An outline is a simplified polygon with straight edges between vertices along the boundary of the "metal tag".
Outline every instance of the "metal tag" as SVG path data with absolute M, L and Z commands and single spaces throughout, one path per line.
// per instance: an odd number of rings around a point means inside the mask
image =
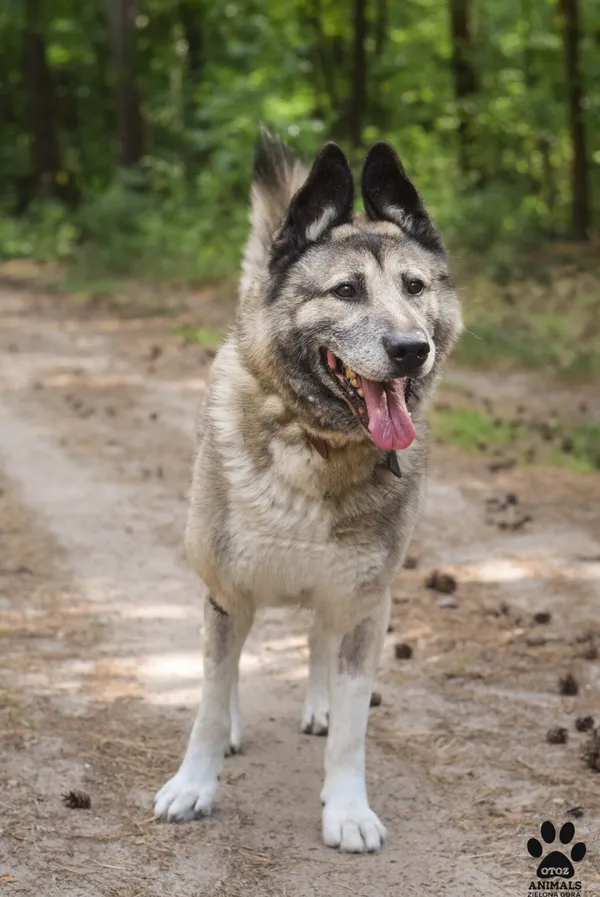
M 396 453 L 395 451 L 391 451 L 387 453 L 387 466 L 390 471 L 398 478 L 402 477 L 401 469 L 400 469 Z

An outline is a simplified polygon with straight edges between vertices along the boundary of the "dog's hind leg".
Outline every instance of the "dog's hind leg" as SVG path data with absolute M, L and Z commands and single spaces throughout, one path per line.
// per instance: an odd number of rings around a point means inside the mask
M 231 691 L 230 704 L 230 725 L 229 754 L 237 754 L 241 751 L 242 735 L 239 702 L 239 691 L 238 687 L 239 671 L 236 667 L 235 676 Z
M 328 642 L 322 627 L 314 620 L 309 635 L 309 666 L 308 689 L 303 711 L 301 729 L 304 733 L 322 736 L 327 734 L 329 721 L 328 664 Z
M 155 815 L 172 820 L 187 820 L 210 814 L 226 752 L 230 744 L 231 726 L 231 705 L 235 688 L 240 653 L 252 622 L 252 611 L 248 608 L 240 608 L 230 615 L 224 611 L 212 597 L 207 595 L 204 607 L 205 632 L 204 647 L 204 680 L 202 701 L 189 740 L 184 758 L 177 774 L 164 785 L 155 798 Z
M 376 669 L 380 655 L 389 614 L 390 598 L 389 594 L 374 602 L 371 595 L 356 603 L 368 614 L 351 629 L 328 634 L 330 710 L 329 730 L 325 760 L 325 781 L 321 796 L 323 804 L 323 839 L 327 845 L 349 852 L 377 851 L 386 837 L 386 829 L 369 807 L 365 779 L 365 741 L 371 693 Z

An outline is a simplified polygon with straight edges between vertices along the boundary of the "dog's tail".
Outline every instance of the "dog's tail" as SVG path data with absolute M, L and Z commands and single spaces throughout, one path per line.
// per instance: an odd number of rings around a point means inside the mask
M 274 136 L 263 126 L 257 143 L 254 162 L 254 171 L 251 192 L 251 208 L 250 215 L 251 231 L 244 252 L 242 288 L 250 283 L 264 266 L 268 260 L 273 238 L 282 223 L 290 201 L 306 179 L 308 172 L 306 167 L 280 138 Z

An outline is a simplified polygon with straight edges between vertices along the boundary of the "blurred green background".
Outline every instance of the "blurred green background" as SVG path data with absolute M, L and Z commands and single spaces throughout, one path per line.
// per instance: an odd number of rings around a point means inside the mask
M 338 140 L 358 166 L 365 146 L 382 137 L 394 142 L 451 245 L 482 252 L 499 273 L 514 265 L 514 248 L 546 239 L 589 236 L 598 213 L 592 198 L 600 193 L 600 4 L 595 0 L 413 0 L 163 0 L 8 0 L 0 14 L 1 53 L 0 70 L 2 217 L 0 227 L 0 251 L 4 257 L 27 256 L 84 261 L 95 269 L 201 279 L 219 277 L 235 268 L 246 227 L 248 182 L 258 123 L 263 119 L 308 159 L 325 139 Z
M 261 120 L 278 133 L 308 162 L 327 139 L 339 141 L 358 173 L 367 147 L 381 137 L 394 143 L 445 237 L 463 295 L 467 328 L 454 359 L 458 364 L 495 370 L 537 368 L 562 379 L 592 380 L 600 371 L 600 240 L 600 0 L 262 0 L 6 0 L 0 11 L 0 261 L 28 259 L 66 275 L 66 284 L 88 295 L 111 290 L 131 303 L 131 283 L 195 290 L 209 283 L 234 282 L 247 229 L 249 184 L 254 146 Z M 473 419 L 460 424 L 472 437 Z M 598 443 L 596 430 L 584 443 Z

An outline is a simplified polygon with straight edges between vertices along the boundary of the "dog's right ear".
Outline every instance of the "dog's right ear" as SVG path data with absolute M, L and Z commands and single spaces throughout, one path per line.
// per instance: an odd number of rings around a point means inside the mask
M 282 226 L 273 245 L 273 261 L 301 252 L 310 244 L 316 242 L 328 231 L 332 228 L 351 221 L 353 213 L 354 187 L 352 173 L 348 162 L 342 150 L 335 143 L 328 143 L 319 152 L 306 181 L 291 200 Z

